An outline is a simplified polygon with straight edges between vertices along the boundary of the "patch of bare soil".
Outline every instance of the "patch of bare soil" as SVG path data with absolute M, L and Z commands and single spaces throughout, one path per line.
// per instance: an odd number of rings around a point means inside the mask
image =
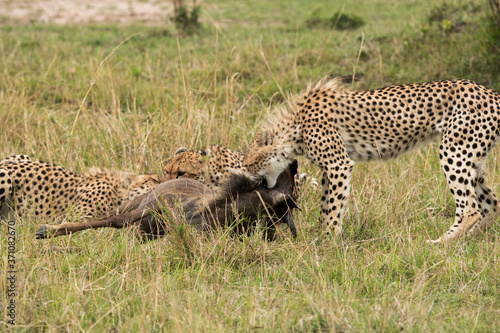
M 0 22 L 16 21 L 23 23 L 50 23 L 62 25 L 69 24 L 102 23 L 114 23 L 125 24 L 140 23 L 153 25 L 165 23 L 171 16 L 173 9 L 173 5 L 171 0 L 0 0 Z

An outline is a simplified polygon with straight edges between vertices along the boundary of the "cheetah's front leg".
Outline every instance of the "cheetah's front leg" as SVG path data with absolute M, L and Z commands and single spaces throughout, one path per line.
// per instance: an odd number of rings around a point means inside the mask
M 328 166 L 328 169 L 323 173 L 322 188 L 322 210 L 323 222 L 325 225 L 328 232 L 333 228 L 335 235 L 340 235 L 342 231 L 342 221 L 346 203 L 350 192 L 350 184 L 352 176 L 352 171 L 354 164 L 350 159 L 346 158 L 345 161 L 335 166 Z
M 333 228 L 336 235 L 340 235 L 342 231 L 342 217 L 349 194 L 350 188 L 350 184 L 354 162 L 349 156 L 343 139 L 337 131 L 324 129 L 320 132 L 317 128 L 313 131 L 306 127 L 303 133 L 308 158 L 322 169 L 323 173 L 322 182 L 322 194 L 321 203 L 323 224 L 328 232 Z M 322 138 L 321 142 L 317 142 L 317 138 Z

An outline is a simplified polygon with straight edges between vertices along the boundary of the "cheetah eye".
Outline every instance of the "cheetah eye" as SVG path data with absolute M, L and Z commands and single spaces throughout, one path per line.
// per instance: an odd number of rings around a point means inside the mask
M 177 175 L 176 179 L 177 178 L 179 178 L 185 175 L 185 172 L 178 172 Z

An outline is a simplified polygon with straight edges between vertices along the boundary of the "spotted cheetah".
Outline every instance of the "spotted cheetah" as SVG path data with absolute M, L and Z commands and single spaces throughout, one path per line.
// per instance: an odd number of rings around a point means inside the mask
M 163 170 L 167 179 L 188 178 L 197 180 L 211 187 L 220 187 L 231 174 L 231 170 L 243 170 L 243 158 L 245 153 L 240 151 L 235 151 L 219 145 L 208 145 L 205 149 L 197 150 L 188 150 L 182 146 L 175 152 L 174 157 L 167 162 Z M 309 184 L 314 187 L 318 185 L 316 178 L 312 177 L 305 173 L 297 173 L 294 177 L 293 194 L 294 198 L 299 198 L 300 190 L 305 184 Z
M 164 173 L 168 180 L 179 178 L 189 178 L 197 180 L 212 187 L 220 187 L 226 177 L 230 175 L 230 169 L 242 169 L 242 164 L 244 153 L 239 151 L 235 151 L 219 145 L 208 145 L 205 149 L 197 150 L 188 150 L 183 147 L 179 148 L 175 153 L 173 158 L 168 161 L 163 169 Z
M 242 162 L 249 172 L 265 176 L 269 187 L 273 188 L 277 177 L 291 161 L 300 155 L 304 155 L 323 170 L 321 208 L 324 225 L 329 232 L 333 228 L 336 235 L 341 234 L 343 212 L 349 195 L 351 176 L 355 161 L 383 160 L 396 157 L 442 134 L 439 150 L 440 163 L 456 205 L 455 221 L 445 234 L 430 243 L 440 243 L 457 239 L 468 233 L 474 234 L 493 223 L 500 211 L 499 204 L 485 177 L 485 157 L 498 141 L 500 130 L 500 94 L 469 80 L 453 80 L 401 85 L 366 91 L 353 91 L 342 88 L 338 79 L 321 81 L 308 87 L 299 95 L 294 97 L 272 117 L 268 121 L 256 135 Z
M 60 218 L 70 211 L 75 215 L 86 217 L 91 217 L 108 208 L 117 206 L 126 201 L 148 192 L 161 182 L 157 175 L 135 175 L 125 172 L 118 172 L 94 168 L 83 174 L 78 174 L 56 165 L 40 161 L 33 161 L 26 155 L 15 155 L 0 161 L 0 217 L 9 216 L 13 210 L 21 216 L 27 213 L 34 213 L 35 217 L 54 218 Z

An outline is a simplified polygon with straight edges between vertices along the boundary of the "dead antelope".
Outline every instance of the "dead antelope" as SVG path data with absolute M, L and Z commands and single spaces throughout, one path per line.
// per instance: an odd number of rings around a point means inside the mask
M 277 185 L 272 189 L 267 188 L 264 180 L 258 176 L 252 176 L 240 171 L 235 171 L 220 188 L 214 190 L 198 181 L 191 179 L 176 179 L 162 183 L 149 193 L 135 199 L 118 207 L 115 215 L 108 218 L 90 222 L 76 223 L 64 223 L 57 225 L 42 225 L 36 233 L 36 238 L 45 238 L 65 235 L 83 230 L 107 227 L 122 228 L 137 224 L 142 235 L 146 238 L 152 238 L 164 235 L 167 228 L 158 216 L 162 211 L 166 210 L 170 216 L 179 216 L 183 213 L 187 223 L 195 227 L 203 233 L 218 227 L 227 227 L 237 220 L 243 221 L 235 228 L 239 232 L 247 229 L 260 217 L 264 219 L 267 231 L 266 239 L 274 240 L 275 224 L 279 222 L 286 222 L 295 238 L 297 232 L 291 214 L 291 209 L 297 208 L 293 195 L 294 177 L 297 172 L 297 163 L 293 162 L 278 178 Z

